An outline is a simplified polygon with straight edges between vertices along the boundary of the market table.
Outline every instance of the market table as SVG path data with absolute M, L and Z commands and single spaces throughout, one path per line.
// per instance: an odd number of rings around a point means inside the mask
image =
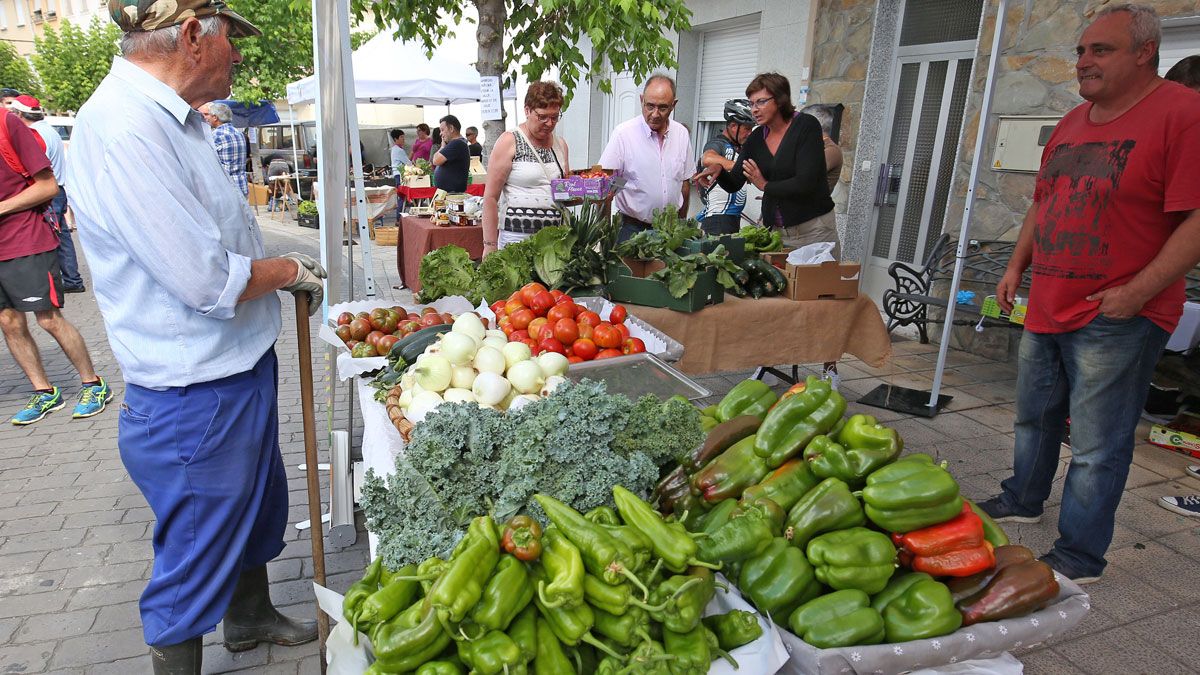
M 629 304 L 629 311 L 685 346 L 684 357 L 674 366 L 685 373 L 696 374 L 745 369 L 787 363 L 820 363 L 836 361 L 848 353 L 875 367 L 882 367 L 891 358 L 891 343 L 877 307 L 869 297 L 861 296 L 852 300 L 795 301 L 784 298 L 740 299 L 727 294 L 723 302 L 692 313 Z
M 431 218 L 404 215 L 402 219 L 401 231 L 397 246 L 397 269 L 406 287 L 415 293 L 421 289 L 418 275 L 421 258 L 430 251 L 450 244 L 457 245 L 467 250 L 473 260 L 481 260 L 483 252 L 483 235 L 482 226 L 434 226 Z
M 428 200 L 433 198 L 437 190 L 435 187 L 422 187 L 418 188 L 401 185 L 396 187 L 395 191 L 398 196 L 406 201 Z M 467 186 L 466 193 L 469 195 L 482 197 L 484 193 L 484 183 L 474 183 Z

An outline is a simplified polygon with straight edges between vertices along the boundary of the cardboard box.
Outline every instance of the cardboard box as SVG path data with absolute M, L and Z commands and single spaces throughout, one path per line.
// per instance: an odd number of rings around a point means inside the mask
M 1155 424 L 1151 428 L 1148 439 L 1154 445 L 1196 458 L 1200 458 L 1200 436 L 1190 433 Z
M 786 262 L 788 252 L 760 253 L 765 261 L 783 270 L 788 282 L 786 297 L 793 300 L 846 299 L 855 299 L 858 295 L 861 266 L 856 263 L 846 263 L 830 261 L 815 265 L 793 265 Z
M 422 176 L 412 176 L 405 179 L 405 186 L 411 189 L 414 188 L 427 188 L 432 186 L 431 177 L 427 175 Z
M 608 283 L 607 288 L 613 301 L 652 307 L 662 307 L 684 312 L 698 311 L 707 305 L 723 302 L 724 290 L 716 281 L 716 270 L 711 268 L 699 273 L 697 281 L 691 290 L 681 298 L 672 297 L 664 282 L 644 277 L 666 266 L 660 260 L 629 260 L 609 266 L 607 273 Z
M 269 193 L 268 188 L 264 185 L 260 185 L 251 183 L 249 186 L 248 201 L 251 206 L 264 206 L 268 204 L 269 198 Z
M 585 178 L 580 175 L 584 170 L 571 171 L 571 176 L 564 178 L 551 179 L 551 190 L 553 199 L 561 201 L 582 198 L 602 199 L 609 196 L 624 183 L 619 171 L 605 170 L 607 175 L 600 177 Z M 585 171 L 593 171 L 593 168 Z

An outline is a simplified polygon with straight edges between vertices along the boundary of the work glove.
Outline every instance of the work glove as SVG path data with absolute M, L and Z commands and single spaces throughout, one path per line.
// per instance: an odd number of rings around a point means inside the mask
M 280 290 L 291 293 L 304 292 L 309 293 L 309 313 L 311 317 L 320 310 L 324 293 L 322 280 L 328 277 L 322 265 L 310 256 L 296 252 L 291 252 L 280 256 L 286 259 L 291 259 L 297 263 L 298 272 L 294 281 Z

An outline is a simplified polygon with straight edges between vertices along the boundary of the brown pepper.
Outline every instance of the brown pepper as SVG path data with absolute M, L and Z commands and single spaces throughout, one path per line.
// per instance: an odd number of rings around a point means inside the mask
M 1025 615 L 1044 607 L 1058 596 L 1059 585 L 1050 566 L 1040 561 L 1034 560 L 1011 565 L 1000 571 L 984 589 L 957 605 L 964 616 L 963 625 L 967 625 L 1010 618 Z

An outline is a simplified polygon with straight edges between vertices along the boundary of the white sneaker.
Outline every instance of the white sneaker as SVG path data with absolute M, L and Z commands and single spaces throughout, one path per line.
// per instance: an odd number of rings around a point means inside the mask
M 822 379 L 830 382 L 831 388 L 835 391 L 839 391 L 840 377 L 836 371 L 830 370 L 823 370 Z M 1196 468 L 1200 469 L 1200 465 Z
M 1187 474 L 1191 476 L 1196 478 L 1200 478 L 1200 465 L 1189 465 L 1185 470 Z

